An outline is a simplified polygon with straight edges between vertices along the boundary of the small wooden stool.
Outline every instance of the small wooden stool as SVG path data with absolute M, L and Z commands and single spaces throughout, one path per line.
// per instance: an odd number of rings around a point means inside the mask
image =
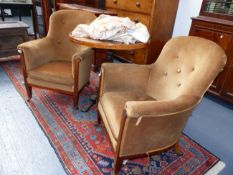
M 17 53 L 17 45 L 24 42 L 28 40 L 28 35 L 27 28 L 30 27 L 26 24 L 20 21 L 16 22 L 0 22 L 0 57 L 4 57 L 14 55 L 18 54 Z

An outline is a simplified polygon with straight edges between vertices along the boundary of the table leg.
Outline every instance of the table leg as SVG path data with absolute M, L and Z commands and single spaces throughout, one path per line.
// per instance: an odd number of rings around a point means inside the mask
M 108 50 L 107 54 L 106 58 L 107 56 L 107 61 L 112 62 L 113 62 L 114 56 L 114 51 L 110 50 Z
M 91 107 L 95 105 L 98 101 L 98 94 L 99 96 L 98 92 L 99 93 L 97 89 L 96 94 L 91 95 L 91 97 L 89 99 L 91 103 L 90 104 L 86 109 L 82 109 L 79 111 L 84 112 L 88 112 Z M 114 51 L 110 50 L 108 50 L 106 57 L 107 61 L 112 62 L 113 62 L 114 56 Z
M 89 99 L 91 103 L 90 104 L 86 109 L 80 109 L 81 112 L 88 112 L 90 108 L 96 104 L 97 102 L 97 98 L 98 100 L 97 95 L 98 94 L 94 94 L 92 95 L 91 95 L 90 99 Z
M 21 10 L 19 6 L 18 11 L 19 21 L 22 21 L 21 12 Z
M 4 10 L 1 6 L 1 15 L 2 21 L 5 21 L 4 16 Z
M 34 7 L 32 7 L 31 12 L 32 21 L 34 34 L 35 39 L 37 39 L 37 34 L 36 27 L 36 23 L 35 19 L 36 21 L 36 16 Z

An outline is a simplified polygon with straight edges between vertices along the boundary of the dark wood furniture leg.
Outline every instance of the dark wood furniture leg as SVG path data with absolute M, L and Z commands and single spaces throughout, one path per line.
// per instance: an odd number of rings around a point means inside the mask
M 99 111 L 97 109 L 97 123 L 98 125 L 101 124 L 101 117 Z
M 77 108 L 78 108 L 78 99 L 79 95 L 78 86 L 79 69 L 79 67 L 80 59 L 77 59 L 74 64 L 75 64 L 74 69 L 74 90 L 73 99 L 74 107 Z
M 19 6 L 18 11 L 19 21 L 22 21 L 21 10 Z
M 181 151 L 179 144 L 180 143 L 176 143 L 174 146 L 175 153 L 179 156 L 182 156 L 183 154 Z
M 30 100 L 32 97 L 32 88 L 27 82 L 27 73 L 26 69 L 25 60 L 24 54 L 22 50 L 18 50 L 18 52 L 20 55 L 20 59 L 22 64 L 23 70 L 23 76 L 26 90 L 27 94 L 27 101 L 31 101 Z
M 116 174 L 120 171 L 124 158 L 122 157 L 120 157 L 120 149 L 123 133 L 123 131 L 124 129 L 127 116 L 126 112 L 124 109 L 122 116 L 120 127 L 119 136 L 117 144 L 117 146 L 114 158 L 115 158 L 113 170 L 114 174 Z
M 27 94 L 27 101 L 30 101 L 32 97 L 32 87 L 30 86 L 26 83 L 25 82 L 25 86 Z
M 33 27 L 34 35 L 35 39 L 37 39 L 37 35 L 36 26 L 36 17 L 35 8 L 33 5 L 31 9 L 31 14 Z
M 5 21 L 4 16 L 4 10 L 1 6 L 1 15 L 2 21 Z

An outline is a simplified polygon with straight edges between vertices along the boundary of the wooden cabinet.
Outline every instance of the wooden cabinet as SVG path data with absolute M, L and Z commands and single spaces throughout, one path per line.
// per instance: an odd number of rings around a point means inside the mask
M 171 38 L 173 30 L 176 14 L 178 6 L 179 0 L 162 0 L 164 1 L 158 0 L 128 0 L 127 2 L 124 0 L 105 0 L 105 9 L 107 10 L 116 12 L 120 16 L 124 17 L 128 17 L 136 22 L 140 22 L 144 24 L 148 27 L 151 37 L 149 47 L 146 49 L 137 50 L 121 51 L 116 52 L 116 56 L 138 64 L 147 64 L 152 63 L 156 60 L 162 49 L 165 43 Z
M 222 72 L 218 76 L 213 83 L 209 89 L 210 93 L 223 99 L 229 102 L 233 103 L 233 15 L 233 2 L 229 2 L 226 4 L 224 0 L 220 1 L 204 0 L 201 9 L 200 16 L 192 18 L 192 23 L 189 35 L 202 37 L 213 41 L 220 45 L 224 50 L 227 55 L 227 62 Z M 221 7 L 221 10 L 217 9 Z
M 49 18 L 52 13 L 55 9 L 58 9 L 57 3 L 72 3 L 89 6 L 92 7 L 96 7 L 99 5 L 97 0 L 32 0 L 35 10 L 36 16 L 35 23 L 36 21 L 37 34 L 41 37 L 45 36 L 47 34 L 49 27 Z
M 229 100 L 232 104 L 233 102 L 233 58 L 230 63 L 229 61 L 229 66 L 225 82 L 223 88 L 222 95 L 224 99 L 228 99 L 228 102 Z M 231 55 L 231 59 L 233 56 L 233 55 Z
M 17 45 L 22 43 L 28 40 L 28 36 L 27 29 L 29 26 L 26 24 L 20 21 L 16 22 L 8 22 L 0 23 L 0 57 L 4 57 L 14 55 L 18 54 L 17 53 Z

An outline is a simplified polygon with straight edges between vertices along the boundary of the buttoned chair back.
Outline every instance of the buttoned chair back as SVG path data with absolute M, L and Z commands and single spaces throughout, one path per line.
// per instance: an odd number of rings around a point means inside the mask
M 191 94 L 200 97 L 204 96 L 203 95 L 212 83 L 219 71 L 215 70 L 221 70 L 225 64 L 226 60 L 226 56 L 223 50 L 218 45 L 211 41 L 204 39 L 196 37 L 178 37 L 169 41 L 164 47 L 160 55 L 152 67 L 149 78 L 147 89 L 147 93 L 158 100 L 168 100 L 176 98 L 184 94 Z

